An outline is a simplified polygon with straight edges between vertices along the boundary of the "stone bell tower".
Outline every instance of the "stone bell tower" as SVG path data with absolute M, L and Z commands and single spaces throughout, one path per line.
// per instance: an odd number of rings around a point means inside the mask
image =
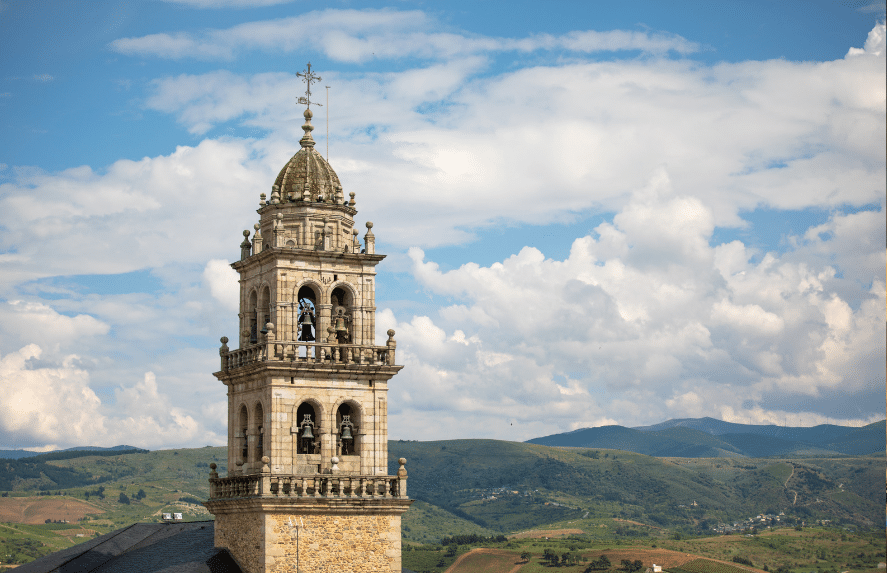
M 377 255 L 370 221 L 361 247 L 355 222 L 355 192 L 345 197 L 336 173 L 314 148 L 310 86 L 316 79 L 309 66 L 301 75 L 308 83 L 301 148 L 285 165 L 272 186 L 270 198 L 261 193 L 254 235 L 245 230 L 240 260 L 231 265 L 240 275 L 239 349 L 229 349 L 227 338 L 221 338 L 221 370 L 214 375 L 226 385 L 228 398 L 228 475 L 220 478 L 212 465 L 209 500 L 204 504 L 215 516 L 215 545 L 227 548 L 247 573 L 320 572 L 401 572 L 401 515 L 412 502 L 407 498 L 405 460 L 401 459 L 397 476 L 387 475 L 387 391 L 389 379 L 403 367 L 395 365 L 394 330 L 382 346 L 375 345 L 375 267 L 385 256 Z

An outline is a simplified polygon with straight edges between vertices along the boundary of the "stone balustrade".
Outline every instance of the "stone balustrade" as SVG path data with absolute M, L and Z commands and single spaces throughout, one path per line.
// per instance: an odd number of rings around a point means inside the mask
M 221 370 L 225 371 L 260 362 L 271 361 L 297 363 L 301 366 L 328 365 L 393 366 L 395 362 L 396 343 L 393 338 L 394 330 L 388 330 L 389 338 L 384 346 L 343 344 L 332 342 L 312 342 L 275 340 L 273 333 L 273 325 L 269 324 L 271 332 L 265 336 L 263 341 L 240 349 L 230 350 L 227 345 L 228 339 L 222 336 L 220 350 Z
M 309 475 L 272 475 L 267 473 L 210 478 L 210 499 L 248 498 L 253 497 L 288 498 L 385 499 L 406 498 L 406 476 L 382 476 L 319 474 Z

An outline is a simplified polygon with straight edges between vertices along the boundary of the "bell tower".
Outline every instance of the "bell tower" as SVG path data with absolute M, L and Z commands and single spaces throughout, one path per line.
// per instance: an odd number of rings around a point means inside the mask
M 400 572 L 401 515 L 412 502 L 407 498 L 405 460 L 401 458 L 397 475 L 387 475 L 387 383 L 403 366 L 396 366 L 394 330 L 382 345 L 375 345 L 375 267 L 385 256 L 377 255 L 370 221 L 361 246 L 355 221 L 355 192 L 345 197 L 336 173 L 314 148 L 310 88 L 316 77 L 309 66 L 301 75 L 307 84 L 301 149 L 284 165 L 267 196 L 262 192 L 253 237 L 245 230 L 239 260 L 231 265 L 240 275 L 240 327 L 238 349 L 230 349 L 226 337 L 221 338 L 221 370 L 214 375 L 228 387 L 228 476 L 220 477 L 211 465 L 209 511 L 215 515 L 215 545 L 228 548 L 246 573 L 281 573 L 285 571 Z

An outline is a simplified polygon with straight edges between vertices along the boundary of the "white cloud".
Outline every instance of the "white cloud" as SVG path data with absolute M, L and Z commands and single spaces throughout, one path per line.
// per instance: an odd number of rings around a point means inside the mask
M 87 167 L 80 167 L 53 174 L 38 171 L 21 174 L 10 182 L 0 184 L 0 224 L 6 229 L 0 240 L 0 250 L 10 253 L 4 257 L 4 272 L 0 280 L 0 289 L 28 280 L 46 276 L 92 274 L 113 274 L 173 264 L 192 263 L 205 264 L 206 260 L 236 253 L 242 237 L 236 226 L 251 226 L 250 208 L 257 203 L 260 190 L 256 182 L 273 180 L 273 169 L 250 156 L 257 148 L 249 141 L 205 140 L 195 147 L 179 147 L 173 154 L 137 161 L 119 160 L 100 175 Z
M 214 259 L 207 262 L 203 275 L 204 280 L 208 285 L 212 296 L 218 300 L 223 306 L 226 311 L 233 313 L 238 313 L 240 302 L 240 293 L 239 276 L 237 272 L 231 268 L 229 262 L 225 260 Z
M 489 268 L 470 263 L 444 273 L 418 249 L 410 250 L 415 278 L 431 293 L 459 301 L 441 311 L 439 318 L 419 317 L 399 323 L 391 312 L 380 313 L 379 326 L 397 330 L 399 360 L 407 366 L 392 386 L 391 404 L 401 404 L 392 424 L 404 436 L 431 413 L 466 418 L 457 433 L 464 437 L 481 432 L 501 438 L 523 439 L 607 420 L 626 425 L 642 425 L 651 419 L 712 415 L 758 423 L 782 423 L 789 410 L 779 403 L 816 400 L 839 387 L 846 396 L 867 396 L 883 377 L 885 286 L 877 279 L 873 285 L 836 278 L 835 267 L 795 260 L 807 247 L 780 255 L 771 253 L 755 264 L 754 253 L 738 242 L 712 247 L 706 242 L 711 232 L 711 212 L 694 200 L 676 195 L 661 172 L 609 222 L 598 227 L 593 235 L 576 240 L 567 260 L 550 260 L 531 247 Z M 883 412 L 869 405 L 859 412 L 831 412 L 821 404 L 792 414 L 813 421 L 828 419 L 857 425 L 880 418 Z M 862 257 L 880 256 L 880 263 L 869 271 L 869 279 L 884 275 L 885 250 L 869 233 L 839 236 Z M 455 437 L 451 428 L 439 425 L 423 434 L 429 439 Z M 841 227 L 846 216 L 836 215 L 823 228 Z M 485 423 L 471 424 L 480 411 L 487 416 Z M 839 293 L 862 302 L 852 307 Z M 521 422 L 518 428 L 501 422 L 512 419 Z
M 684 203 L 671 205 L 677 220 L 706 208 L 710 220 L 693 222 L 711 227 L 742 226 L 741 212 L 762 208 L 782 209 L 831 208 L 881 203 L 885 184 L 885 76 L 884 55 L 816 63 L 778 60 L 710 65 L 661 59 L 569 63 L 524 68 L 489 76 L 484 57 L 459 58 L 389 74 L 323 74 L 332 87 L 331 161 L 347 189 L 357 191 L 360 210 L 366 208 L 387 243 L 432 246 L 470 241 L 474 229 L 503 224 L 549 224 L 596 211 L 620 211 L 634 191 L 646 185 L 651 174 L 667 168 L 671 185 L 681 189 Z M 303 88 L 293 74 L 240 75 L 219 71 L 158 79 L 147 105 L 173 115 L 193 133 L 202 133 L 224 122 L 238 121 L 288 139 L 293 149 L 302 119 L 292 96 Z
M 107 334 L 110 328 L 109 324 L 87 314 L 78 314 L 71 316 L 61 314 L 46 304 L 32 301 L 15 300 L 0 302 L 0 345 L 0 350 L 7 350 L 8 345 L 27 344 L 37 340 L 45 348 L 49 348 L 57 352 L 64 347 L 69 348 L 82 342 L 82 338 L 99 336 Z
M 672 52 L 687 54 L 698 51 L 698 45 L 674 34 L 639 31 L 573 31 L 560 36 L 541 34 L 523 38 L 493 38 L 464 33 L 434 32 L 436 25 L 427 15 L 419 11 L 371 10 L 346 10 L 326 9 L 288 18 L 245 23 L 226 29 L 209 30 L 200 34 L 178 33 L 161 33 L 139 37 L 118 39 L 109 44 L 112 49 L 125 54 L 177 59 L 233 59 L 239 51 L 254 49 L 287 53 L 308 48 L 321 50 L 327 57 L 340 62 L 361 62 L 373 59 L 398 59 L 411 56 L 435 59 L 442 59 L 481 53 L 510 52 L 528 53 L 543 50 L 563 50 L 580 53 L 629 50 L 657 54 Z M 219 0 L 193 0 L 193 4 L 221 4 Z
M 7 446 L 27 446 L 53 444 L 62 447 L 90 445 L 109 446 L 124 444 L 152 448 L 160 446 L 184 445 L 199 441 L 218 443 L 223 440 L 219 435 L 202 429 L 201 425 L 183 409 L 172 406 L 169 397 L 159 393 L 154 374 L 146 373 L 143 380 L 132 385 L 117 387 L 115 404 L 104 404 L 90 386 L 90 377 L 87 371 L 77 366 L 78 357 L 72 355 L 53 365 L 35 365 L 33 361 L 41 359 L 42 351 L 37 345 L 32 344 L 0 357 L 0 437 Z

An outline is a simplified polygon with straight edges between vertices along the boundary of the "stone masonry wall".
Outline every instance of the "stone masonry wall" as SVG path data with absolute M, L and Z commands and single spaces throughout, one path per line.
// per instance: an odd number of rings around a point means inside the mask
M 273 513 L 266 515 L 265 532 L 268 550 L 265 573 L 288 573 L 295 570 L 298 544 L 299 570 L 318 573 L 401 573 L 401 515 L 306 515 Z M 300 524 L 300 516 L 302 525 L 297 530 L 290 526 L 290 521 L 294 524 Z
M 259 513 L 228 513 L 215 515 L 215 547 L 227 547 L 237 561 L 244 569 L 245 573 L 265 573 L 265 537 L 264 516 Z

